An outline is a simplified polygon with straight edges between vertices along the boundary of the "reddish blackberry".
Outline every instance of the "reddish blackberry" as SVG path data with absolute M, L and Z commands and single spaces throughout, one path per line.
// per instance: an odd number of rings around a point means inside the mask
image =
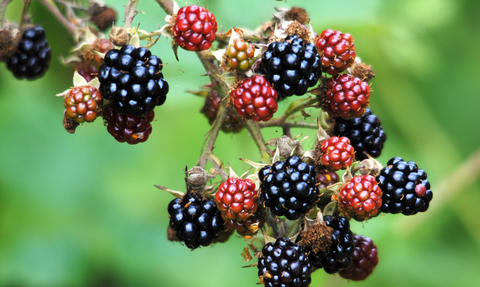
M 103 101 L 102 97 L 100 93 L 95 87 L 89 86 L 82 86 L 80 87 L 75 87 L 71 89 L 69 94 L 65 98 L 64 102 L 65 110 L 65 115 L 70 119 L 79 123 L 88 122 L 92 122 L 95 120 L 103 105 Z
M 352 263 L 349 268 L 339 271 L 339 275 L 344 278 L 349 280 L 358 281 L 365 280 L 373 271 L 377 265 L 379 260 L 378 257 L 377 247 L 370 238 L 359 235 L 355 235 L 354 240 L 355 250 L 352 256 Z
M 346 137 L 338 137 L 334 136 L 329 139 L 322 142 L 317 146 L 315 151 L 318 153 L 319 158 L 321 155 L 321 160 L 317 160 L 317 165 L 323 166 L 327 169 L 334 171 L 347 168 L 352 165 L 355 157 L 355 152 L 354 148 L 350 144 L 350 140 Z
M 354 244 L 353 235 L 350 229 L 349 221 L 346 217 L 324 216 L 324 225 L 332 228 L 331 235 L 331 243 L 329 247 L 327 247 L 325 251 L 310 252 L 308 256 L 312 265 L 316 268 L 324 268 L 325 272 L 332 274 L 349 267 L 352 262 L 352 255 L 354 252 Z
M 349 120 L 345 120 L 340 117 L 335 118 L 335 122 L 333 132 L 334 135 L 339 136 L 344 136 L 350 139 L 352 145 L 356 152 L 354 157 L 358 160 L 368 159 L 367 154 L 374 158 L 380 157 L 386 139 L 386 135 L 377 116 L 372 113 L 370 109 L 367 108 L 364 115 L 360 118 L 355 117 Z
M 339 197 L 334 195 L 335 198 L 339 203 L 341 211 L 358 221 L 363 221 L 378 215 L 382 204 L 382 192 L 373 176 L 369 175 L 365 175 L 363 176 L 355 176 L 342 187 Z
M 301 96 L 305 94 L 308 88 L 317 84 L 321 70 L 321 62 L 316 46 L 310 43 L 306 43 L 295 34 L 284 39 L 284 41 L 271 43 L 263 54 L 261 59 L 261 63 L 257 72 L 266 75 L 267 79 L 274 87 L 277 91 L 280 100 L 293 95 Z
M 215 34 L 217 30 L 217 24 L 215 16 L 205 8 L 195 5 L 192 5 L 180 8 L 175 18 L 175 22 L 172 29 L 172 33 L 177 44 L 184 49 L 191 51 L 197 51 L 208 50 L 211 46 L 215 39 Z
M 123 115 L 116 112 L 112 105 L 107 105 L 103 112 L 103 116 L 106 122 L 108 132 L 119 142 L 126 142 L 131 145 L 144 142 L 148 139 L 152 131 L 151 121 L 153 121 L 155 113 L 152 111 L 148 112 L 145 116 L 140 117 L 132 114 Z
M 270 166 L 266 166 L 261 169 L 258 174 L 261 182 L 261 191 L 260 198 L 264 205 L 270 208 L 273 213 L 278 216 L 284 216 L 288 219 L 293 220 L 297 219 L 303 214 L 305 214 L 312 209 L 319 197 L 319 191 L 315 183 L 316 172 L 314 167 L 304 162 L 297 156 L 291 156 L 285 161 L 278 161 Z
M 207 118 L 211 126 L 214 123 L 217 117 L 219 108 L 220 108 L 222 98 L 221 97 L 216 89 L 211 89 L 206 98 L 205 97 L 205 102 L 200 112 L 204 114 Z M 221 129 L 227 133 L 237 133 L 243 129 L 243 125 L 238 118 L 237 115 L 230 111 L 229 111 L 225 119 Z
M 336 75 L 339 73 L 344 71 L 351 66 L 354 62 L 356 55 L 352 35 L 329 29 L 328 30 L 324 30 L 316 41 L 316 46 L 321 56 L 322 66 L 325 72 L 331 75 Z
M 254 58 L 255 54 L 255 48 L 253 44 L 247 43 L 241 38 L 238 38 L 233 41 L 232 45 L 228 46 L 226 51 L 227 57 L 227 62 L 231 69 L 245 71 L 251 68 L 256 60 Z
M 361 117 L 364 113 L 369 104 L 370 94 L 370 86 L 359 78 L 351 76 L 350 74 L 342 74 L 331 78 L 328 82 L 327 87 L 325 101 L 323 104 L 331 117 L 341 117 L 344 119 L 350 119 L 353 117 Z
M 266 244 L 262 249 L 262 253 L 258 261 L 257 267 L 260 280 L 266 287 L 282 286 L 289 287 L 306 287 L 310 285 L 311 281 L 311 274 L 313 270 L 312 266 L 302 248 L 300 245 L 292 242 L 287 238 L 278 238 L 275 243 L 271 242 Z
M 26 78 L 28 80 L 33 80 L 42 77 L 49 67 L 51 59 L 51 50 L 47 41 L 45 31 L 41 26 L 25 30 L 23 33 L 16 52 L 8 61 L 7 64 L 8 69 L 13 72 L 14 76 L 18 79 Z
M 123 114 L 131 113 L 138 116 L 142 116 L 151 111 L 157 106 L 161 105 L 165 102 L 169 87 L 162 74 L 162 62 L 159 57 L 152 55 L 150 51 L 143 47 L 136 48 L 130 44 L 121 48 L 121 50 L 113 49 L 107 52 L 104 59 L 105 63 L 100 67 L 98 76 L 100 83 L 100 92 L 105 99 L 113 102 L 113 106 L 118 113 Z
M 245 220 L 256 211 L 258 206 L 257 201 L 258 197 L 255 184 L 250 179 L 230 178 L 219 186 L 219 188 L 215 195 L 215 200 L 224 218 L 229 219 Z
M 263 76 L 257 75 L 246 79 L 240 84 L 230 94 L 230 98 L 238 114 L 245 119 L 251 119 L 258 122 L 261 121 L 267 121 L 271 119 L 278 108 L 277 99 L 277 93 L 275 89 L 273 89 Z
M 221 235 L 224 231 L 224 221 L 216 205 L 214 200 L 206 198 L 194 191 L 186 193 L 181 199 L 177 198 L 171 201 L 168 206 L 168 212 L 170 216 L 169 224 L 176 233 L 177 238 L 185 243 L 187 247 L 193 250 L 201 246 L 207 246 L 211 244 L 213 240 Z
M 401 157 L 394 157 L 387 162 L 387 166 L 382 169 L 376 179 L 383 193 L 382 197 L 383 203 L 381 207 L 382 212 L 395 214 L 400 213 L 407 215 L 413 215 L 419 212 L 425 212 L 428 208 L 433 196 L 427 176 L 426 172 L 418 167 L 416 163 L 412 161 L 405 162 Z

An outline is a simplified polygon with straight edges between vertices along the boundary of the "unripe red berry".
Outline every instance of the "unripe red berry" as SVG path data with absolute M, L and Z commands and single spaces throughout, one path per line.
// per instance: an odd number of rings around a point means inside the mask
M 347 167 L 351 166 L 355 158 L 355 152 L 354 148 L 350 144 L 350 140 L 346 137 L 338 137 L 334 136 L 329 139 L 322 142 L 321 147 L 322 154 L 321 161 L 322 165 L 329 169 L 334 171 L 342 169 L 346 169 Z
M 91 122 L 95 120 L 98 114 L 101 109 L 103 99 L 100 93 L 95 87 L 89 86 L 82 86 L 80 87 L 74 87 L 65 98 L 64 103 L 65 109 L 65 115 L 70 119 L 79 123 L 87 122 Z
M 331 75 L 335 75 L 346 70 L 348 68 L 353 65 L 356 55 L 352 35 L 329 29 L 322 32 L 318 39 L 316 41 L 316 46 L 322 58 L 322 63 L 323 71 Z
M 324 106 L 325 105 L 328 113 L 333 117 L 341 117 L 344 119 L 349 119 L 353 117 L 362 117 L 369 104 L 370 94 L 370 87 L 367 83 L 356 77 L 354 77 L 348 74 L 343 74 L 332 78 L 328 81 L 325 100 Z
M 248 179 L 230 178 L 221 184 L 215 196 L 216 201 L 219 209 L 221 211 L 224 218 L 229 219 L 245 220 L 257 210 L 258 205 L 257 203 L 258 197 L 255 183 Z
M 217 30 L 217 24 L 215 16 L 205 8 L 195 5 L 192 5 L 180 8 L 175 18 L 175 23 L 172 29 L 172 33 L 177 44 L 184 49 L 191 51 L 197 51 L 208 50 L 211 46 L 215 39 L 215 34 Z
M 380 208 L 382 205 L 382 192 L 374 177 L 370 175 L 366 175 L 362 176 L 354 176 L 340 191 L 340 196 L 338 199 L 341 210 L 354 219 L 358 221 L 363 221 L 378 215 L 380 212 Z

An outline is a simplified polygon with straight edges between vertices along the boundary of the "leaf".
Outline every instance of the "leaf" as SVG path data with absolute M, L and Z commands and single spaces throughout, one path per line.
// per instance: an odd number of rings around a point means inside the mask
M 333 201 L 331 202 L 325 206 L 323 213 L 323 216 L 329 215 L 333 215 L 336 211 L 337 207 L 337 201 Z
M 86 84 L 93 87 L 95 87 L 97 89 L 99 89 L 100 83 L 98 77 L 95 77 L 95 78 L 91 80 L 91 81 Z
M 73 81 L 74 87 L 85 86 L 88 84 L 85 78 L 78 73 L 78 71 L 75 71 L 74 74 Z
M 230 164 L 229 165 L 229 176 L 230 178 L 234 177 L 235 178 L 239 178 L 239 177 L 236 173 L 232 168 Z

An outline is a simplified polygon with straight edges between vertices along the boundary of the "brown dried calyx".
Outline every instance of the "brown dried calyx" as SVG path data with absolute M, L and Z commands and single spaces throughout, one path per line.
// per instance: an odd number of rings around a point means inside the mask
M 65 115 L 64 116 L 63 121 L 63 125 L 66 131 L 72 134 L 74 134 L 77 127 L 78 127 L 79 123 L 70 119 Z
M 309 42 L 309 30 L 299 22 L 295 20 L 296 21 L 291 22 L 287 29 L 287 35 L 296 35 L 300 38 L 304 40 L 305 42 Z
M 123 28 L 118 26 L 114 26 L 111 30 L 109 34 L 109 40 L 116 46 L 124 46 L 128 43 L 129 39 L 129 36 L 127 31 Z
M 285 19 L 291 21 L 297 21 L 301 24 L 305 24 L 308 20 L 308 15 L 305 9 L 296 7 L 292 7 L 289 11 L 287 11 L 285 15 Z
M 354 66 L 352 68 L 352 75 L 359 78 L 363 81 L 368 82 L 373 78 L 375 77 L 375 74 L 371 66 L 363 63 L 358 63 L 360 64 L 354 64 Z
M 0 62 L 4 62 L 11 58 L 15 53 L 17 49 L 18 44 L 16 40 L 12 35 L 11 31 L 7 30 L 0 30 Z
M 302 232 L 300 236 L 302 238 L 298 243 L 307 250 L 311 250 L 312 252 L 317 253 L 321 251 L 325 253 L 328 252 L 332 243 L 332 233 L 333 229 L 325 225 L 325 223 L 320 223 L 318 222 L 309 227 L 306 231 Z
M 91 21 L 97 26 L 100 31 L 104 31 L 108 28 L 112 26 L 113 26 L 113 24 L 117 19 L 117 12 L 112 8 L 105 6 L 101 6 L 95 3 L 92 7 L 91 12 Z

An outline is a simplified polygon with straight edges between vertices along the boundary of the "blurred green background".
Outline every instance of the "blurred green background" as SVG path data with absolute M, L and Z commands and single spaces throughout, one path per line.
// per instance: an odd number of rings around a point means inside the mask
M 185 167 L 195 165 L 209 125 L 199 112 L 204 100 L 185 93 L 209 82 L 195 54 L 179 49 L 179 63 L 175 59 L 168 40 L 162 37 L 151 50 L 165 61 L 164 74 L 171 87 L 167 102 L 157 109 L 152 135 L 146 143 L 133 146 L 116 142 L 100 121 L 79 127 L 73 136 L 62 128 L 63 101 L 53 96 L 72 86 L 71 68 L 62 65 L 59 58 L 68 56 L 73 43 L 66 29 L 36 0 L 31 7 L 34 22 L 44 24 L 53 53 L 52 65 L 46 76 L 34 82 L 16 80 L 2 63 L 0 67 L 0 267 L 0 286 L 254 286 L 258 281 L 256 268 L 241 268 L 245 263 L 240 254 L 245 245 L 240 238 L 233 237 L 226 243 L 192 251 L 178 243 L 168 242 L 166 234 L 168 216 L 166 207 L 172 196 L 153 187 L 156 183 L 177 190 L 185 190 L 183 175 Z M 480 101 L 478 83 L 480 56 L 480 2 L 475 0 L 407 0 L 403 1 L 359 0 L 320 1 L 226 0 L 192 1 L 187 3 L 205 6 L 216 15 L 218 23 L 225 31 L 233 27 L 255 28 L 270 17 L 276 7 L 303 7 L 309 12 L 314 30 L 319 33 L 328 27 L 353 34 L 359 57 L 374 68 L 377 76 L 372 82 L 371 108 L 380 118 L 388 137 L 380 162 L 384 163 L 394 155 L 415 161 L 428 173 L 434 195 L 429 211 L 412 217 L 385 215 L 365 223 L 352 223 L 353 231 L 372 238 L 378 247 L 380 262 L 373 274 L 364 282 L 348 282 L 336 275 L 327 275 L 321 269 L 313 274 L 312 286 L 467 286 L 480 281 L 480 236 L 478 207 L 480 203 L 479 162 Z M 225 163 L 230 163 L 240 174 L 248 168 L 238 157 L 260 160 L 255 146 L 245 130 L 238 135 L 220 134 L 215 151 Z M 145 13 L 137 16 L 133 24 L 152 32 L 164 24 L 165 14 L 154 0 L 141 0 L 137 8 Z M 22 0 L 15 0 L 8 7 L 6 17 L 12 21 L 19 21 Z M 127 1 L 107 0 L 121 15 Z M 271 137 L 279 136 L 281 131 L 272 128 L 266 132 Z M 314 135 L 313 131 L 294 131 L 295 135 L 301 133 Z M 118 25 L 123 25 L 123 16 L 119 16 Z M 307 148 L 313 141 L 313 137 L 306 142 Z

